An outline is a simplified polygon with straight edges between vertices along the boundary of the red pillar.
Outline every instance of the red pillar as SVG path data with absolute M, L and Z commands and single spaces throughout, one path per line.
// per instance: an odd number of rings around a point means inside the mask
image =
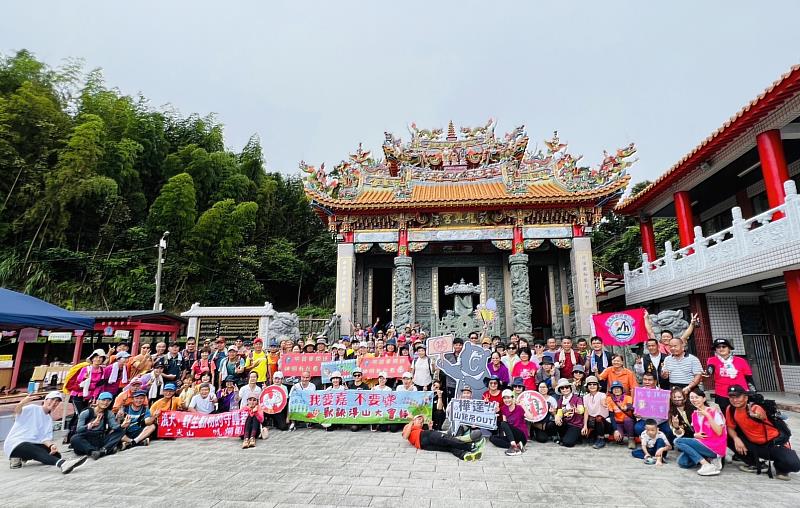
M 674 202 L 681 248 L 685 247 L 693 243 L 694 239 L 694 220 L 691 207 L 691 199 L 688 191 L 682 191 L 674 193 Z
M 786 284 L 787 291 L 795 334 L 795 341 L 796 339 L 798 349 L 800 350 L 800 270 L 784 271 L 784 277 Z
M 398 256 L 408 256 L 409 252 L 408 247 L 408 233 L 407 229 L 403 228 L 398 231 Z
M 19 371 L 21 366 L 24 347 L 24 342 L 18 340 L 18 345 L 16 355 L 14 359 L 14 365 L 11 379 L 9 389 L 12 390 L 16 388 L 18 379 Z
M 581 237 L 585 236 L 585 227 L 582 225 L 578 224 L 574 224 L 572 225 L 573 237 Z
M 652 219 L 640 218 L 640 229 L 642 249 L 644 253 L 646 253 L 649 261 L 654 261 L 657 256 L 654 231 L 653 226 Z
M 705 294 L 689 294 L 690 312 L 698 315 L 700 325 L 695 327 L 692 339 L 694 342 L 696 355 L 699 359 L 702 365 L 706 366 L 708 358 L 713 355 L 712 341 L 707 302 Z M 713 386 L 713 379 L 709 378 L 703 378 L 702 382 L 707 389 Z
M 514 226 L 513 229 L 512 250 L 512 254 L 524 253 L 524 243 L 522 227 L 520 226 Z
M 134 356 L 138 354 L 139 350 L 140 342 L 141 330 L 135 329 L 133 332 L 133 338 L 131 348 L 131 355 Z
M 768 201 L 769 207 L 774 208 L 784 203 L 785 194 L 783 183 L 789 179 L 788 170 L 783 150 L 781 135 L 780 130 L 770 130 L 757 135 L 756 140 Z M 775 219 L 782 217 L 784 214 L 775 214 Z
M 81 356 L 83 340 L 84 334 L 77 335 L 76 333 L 75 340 L 75 345 L 73 355 L 72 364 L 75 365 L 81 361 Z

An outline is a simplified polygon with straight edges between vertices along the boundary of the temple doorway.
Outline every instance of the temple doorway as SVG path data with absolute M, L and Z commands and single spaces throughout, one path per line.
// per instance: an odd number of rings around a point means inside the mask
M 529 266 L 529 274 L 530 298 L 532 314 L 531 318 L 532 326 L 532 335 L 537 339 L 543 339 L 550 335 L 550 331 L 552 326 L 551 311 L 550 292 L 548 276 L 548 267 L 540 265 Z
M 463 281 L 468 284 L 472 283 L 478 286 L 479 282 L 479 271 L 478 267 L 438 267 L 438 288 L 435 288 L 438 292 L 439 299 L 438 314 L 440 318 L 445 315 L 446 310 L 454 310 L 455 300 L 455 295 L 445 295 L 445 287 Z M 473 301 L 474 306 L 481 302 L 477 294 Z
M 392 293 L 393 284 L 392 281 L 392 268 L 373 268 L 372 277 L 372 314 L 370 323 L 364 323 L 365 326 L 374 324 L 379 317 L 380 319 L 379 327 L 383 328 L 391 321 Z

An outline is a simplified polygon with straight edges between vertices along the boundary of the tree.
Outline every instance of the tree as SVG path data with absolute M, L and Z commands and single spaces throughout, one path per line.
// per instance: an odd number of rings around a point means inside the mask
M 196 205 L 194 182 L 191 176 L 186 173 L 182 173 L 169 179 L 152 205 L 147 219 L 148 227 L 153 238 L 158 237 L 165 231 L 169 231 L 174 242 L 180 243 L 194 226 L 197 212 Z

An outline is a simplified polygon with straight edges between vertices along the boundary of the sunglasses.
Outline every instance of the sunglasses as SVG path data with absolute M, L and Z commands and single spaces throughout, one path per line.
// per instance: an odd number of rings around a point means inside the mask
M 559 388 L 559 390 L 570 389 L 570 387 L 568 386 L 563 386 Z
M 360 377 L 363 375 L 360 373 L 354 373 L 353 376 L 356 377 Z
M 587 382 L 587 386 L 598 386 L 598 383 L 592 382 L 588 383 Z

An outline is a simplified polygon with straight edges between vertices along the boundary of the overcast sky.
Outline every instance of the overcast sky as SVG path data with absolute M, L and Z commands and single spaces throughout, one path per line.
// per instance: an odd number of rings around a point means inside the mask
M 25 47 L 54 67 L 70 56 L 84 58 L 87 66 L 104 68 L 107 84 L 130 94 L 141 92 L 156 106 L 171 104 L 183 113 L 215 113 L 224 125 L 227 146 L 238 151 L 254 132 L 261 137 L 269 170 L 296 172 L 298 160 L 332 165 L 353 152 L 359 142 L 379 154 L 384 130 L 408 137 L 406 126 L 413 121 L 421 128 L 482 124 L 490 117 L 498 119 L 498 135 L 525 124 L 533 146 L 555 130 L 586 163 L 598 164 L 603 151 L 636 142 L 640 161 L 631 170 L 634 182 L 657 177 L 800 59 L 800 2 L 707 1 L 631 2 L 591 1 L 342 1 L 319 2 L 227 1 L 4 1 L 0 18 L 0 52 L 7 54 Z

